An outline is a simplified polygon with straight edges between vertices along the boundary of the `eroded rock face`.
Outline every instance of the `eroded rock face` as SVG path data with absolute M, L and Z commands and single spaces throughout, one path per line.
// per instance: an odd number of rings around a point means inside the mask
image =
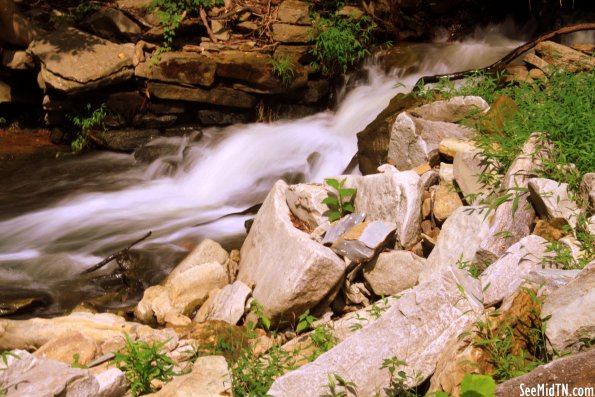
M 295 228 L 290 219 L 290 211 L 286 201 L 287 184 L 279 180 L 272 188 L 258 213 L 247 237 L 241 249 L 241 258 L 239 266 L 238 280 L 253 288 L 253 297 L 264 307 L 265 315 L 275 322 L 282 319 L 292 321 L 307 309 L 312 308 L 326 297 L 338 284 L 344 275 L 345 263 L 330 249 L 310 239 L 309 235 Z
M 389 385 L 389 372 L 380 368 L 384 359 L 395 356 L 406 362 L 409 366 L 397 368 L 411 375 L 414 370 L 420 375 L 421 380 L 426 378 L 433 372 L 439 355 L 449 341 L 456 337 L 461 330 L 473 323 L 484 307 L 474 297 L 482 297 L 478 283 L 456 269 L 447 269 L 414 288 L 407 291 L 397 300 L 390 300 L 390 306 L 376 321 L 351 335 L 341 343 L 312 362 L 277 379 L 267 393 L 273 396 L 294 397 L 307 395 L 312 397 L 325 392 L 328 382 L 327 374 L 336 374 L 357 384 L 359 394 L 367 396 L 373 395 Z M 460 284 L 466 293 L 463 297 L 456 284 Z
M 324 223 L 327 219 L 326 213 L 329 209 L 327 205 L 322 202 L 328 197 L 329 191 L 323 185 L 317 184 L 297 184 L 289 186 L 286 193 L 287 203 L 294 216 L 306 223 L 312 230 Z
M 72 28 L 51 33 L 31 43 L 27 51 L 41 62 L 41 69 L 40 76 L 45 85 L 62 92 L 71 93 L 90 90 L 127 80 L 133 75 L 133 62 L 134 44 L 117 44 Z

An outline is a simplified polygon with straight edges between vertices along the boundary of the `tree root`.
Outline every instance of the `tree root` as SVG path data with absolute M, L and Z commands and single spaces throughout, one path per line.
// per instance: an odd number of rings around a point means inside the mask
M 103 267 L 115 259 L 119 265 L 122 269 L 121 263 L 129 257 L 129 250 L 134 246 L 150 237 L 152 233 L 150 230 L 148 233 L 141 238 L 133 242 L 125 248 L 110 255 L 98 263 L 80 273 L 81 275 L 90 273 L 95 271 Z

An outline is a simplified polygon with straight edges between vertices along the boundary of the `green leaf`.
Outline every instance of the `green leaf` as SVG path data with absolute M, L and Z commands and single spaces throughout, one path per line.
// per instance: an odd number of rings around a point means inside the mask
M 351 203 L 347 203 L 343 205 L 343 208 L 344 212 L 348 213 L 352 213 L 354 212 L 354 208 L 352 204 Z
M 466 374 L 465 375 L 461 384 L 461 397 L 494 397 L 494 391 L 496 387 L 496 384 L 492 377 L 488 375 Z
M 339 192 L 341 197 L 351 197 L 355 195 L 357 191 L 357 189 L 353 188 L 343 188 L 339 190 Z
M 325 178 L 325 183 L 330 186 L 338 190 L 341 186 L 339 181 L 333 178 L 327 178 L 326 180 Z
M 337 211 L 330 211 L 328 214 L 328 218 L 330 222 L 333 222 L 337 220 L 341 219 L 341 213 Z
M 325 204 L 330 207 L 337 207 L 339 204 L 339 202 L 337 198 L 333 196 L 328 196 L 321 202 L 324 204 Z

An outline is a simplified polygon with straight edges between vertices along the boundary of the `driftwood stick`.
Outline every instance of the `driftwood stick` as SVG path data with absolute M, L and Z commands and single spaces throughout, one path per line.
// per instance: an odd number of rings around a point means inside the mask
M 595 23 L 583 23 L 564 27 L 540 36 L 533 40 L 516 48 L 496 62 L 486 67 L 477 69 L 473 69 L 455 73 L 429 76 L 424 76 L 417 81 L 412 91 L 417 91 L 426 84 L 431 83 L 435 83 L 442 79 L 457 80 L 465 78 L 481 72 L 488 73 L 495 73 L 503 69 L 506 65 L 519 56 L 533 48 L 540 42 L 551 39 L 559 35 L 586 30 L 591 30 L 595 29 Z
M 134 246 L 150 237 L 152 233 L 150 230 L 148 233 L 141 238 L 133 242 L 125 248 L 121 250 L 110 255 L 98 263 L 80 273 L 81 274 L 85 274 L 93 272 L 103 267 L 112 261 L 128 253 L 129 250 Z

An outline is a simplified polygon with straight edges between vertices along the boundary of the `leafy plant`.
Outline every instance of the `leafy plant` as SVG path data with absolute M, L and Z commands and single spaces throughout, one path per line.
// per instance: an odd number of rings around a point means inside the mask
M 384 360 L 380 369 L 388 369 L 390 377 L 389 387 L 384 389 L 385 392 L 388 397 L 418 397 L 419 395 L 416 389 L 407 385 L 407 382 L 411 381 L 416 384 L 421 382 L 421 376 L 414 371 L 414 376 L 410 376 L 404 370 L 397 371 L 397 368 L 403 366 L 407 366 L 406 362 L 398 359 L 395 355 L 393 357 Z
M 263 328 L 267 331 L 269 331 L 271 326 L 271 322 L 269 318 L 264 315 L 264 308 L 260 303 L 255 300 L 254 299 L 251 303 L 250 310 L 252 312 L 257 316 L 258 320 L 257 324 L 254 324 L 254 326 L 262 325 Z
M 490 375 L 469 374 L 465 374 L 461 384 L 461 388 L 460 393 L 461 397 L 493 397 L 496 386 L 494 379 Z
M 329 193 L 328 197 L 325 198 L 322 203 L 327 205 L 329 209 L 327 216 L 330 222 L 337 220 L 354 211 L 353 201 L 354 201 L 357 190 L 353 188 L 345 188 L 344 185 L 346 181 L 346 177 L 341 181 L 331 178 L 326 178 L 325 183 L 336 191 L 333 193 Z
M 370 54 L 367 48 L 371 38 L 371 33 L 374 25 L 370 21 L 369 17 L 365 16 L 358 20 L 352 20 L 347 18 L 343 18 L 333 13 L 326 17 L 316 14 L 312 18 L 314 22 L 311 37 L 314 47 L 311 52 L 315 59 L 311 64 L 315 69 L 320 70 L 325 74 L 332 75 L 339 73 L 346 73 L 349 67 L 350 67 Z
M 338 397 L 357 396 L 357 385 L 353 382 L 348 381 L 336 374 L 327 374 L 328 382 L 327 386 L 328 392 L 320 396 L 323 397 Z
M 299 333 L 312 328 L 312 325 L 316 318 L 315 316 L 311 315 L 309 309 L 307 309 L 303 314 L 298 317 L 298 323 L 296 327 L 296 332 Z
M 294 65 L 290 58 L 286 56 L 281 57 L 277 57 L 271 58 L 270 63 L 272 67 L 272 73 L 281 80 L 284 86 L 289 86 L 293 80 L 295 76 Z
M 310 334 L 310 338 L 314 347 L 312 354 L 308 357 L 308 361 L 313 361 L 317 358 L 322 354 L 328 351 L 338 344 L 338 340 L 334 334 L 334 329 L 329 325 L 324 325 L 316 327 L 312 333 Z
M 73 115 L 69 115 L 69 117 L 74 126 L 78 128 L 77 135 L 75 139 L 71 143 L 71 147 L 74 152 L 78 152 L 85 148 L 89 144 L 90 131 L 95 128 L 101 128 L 104 132 L 106 128 L 103 122 L 107 114 L 106 109 L 106 105 L 102 104 L 99 108 L 93 109 L 91 104 L 87 104 L 83 113 Z
M 158 381 L 167 382 L 176 374 L 173 369 L 175 364 L 171 358 L 161 352 L 166 342 L 158 343 L 149 343 L 141 341 L 134 342 L 127 334 L 124 334 L 126 345 L 122 351 L 115 354 L 113 361 L 119 369 L 123 371 L 130 385 L 130 389 L 133 396 L 138 396 L 156 391 L 152 381 Z
M 380 317 L 382 313 L 389 309 L 390 305 L 388 303 L 388 298 L 383 296 L 380 300 L 373 303 L 370 308 L 366 310 L 371 316 L 372 317 L 376 319 Z

